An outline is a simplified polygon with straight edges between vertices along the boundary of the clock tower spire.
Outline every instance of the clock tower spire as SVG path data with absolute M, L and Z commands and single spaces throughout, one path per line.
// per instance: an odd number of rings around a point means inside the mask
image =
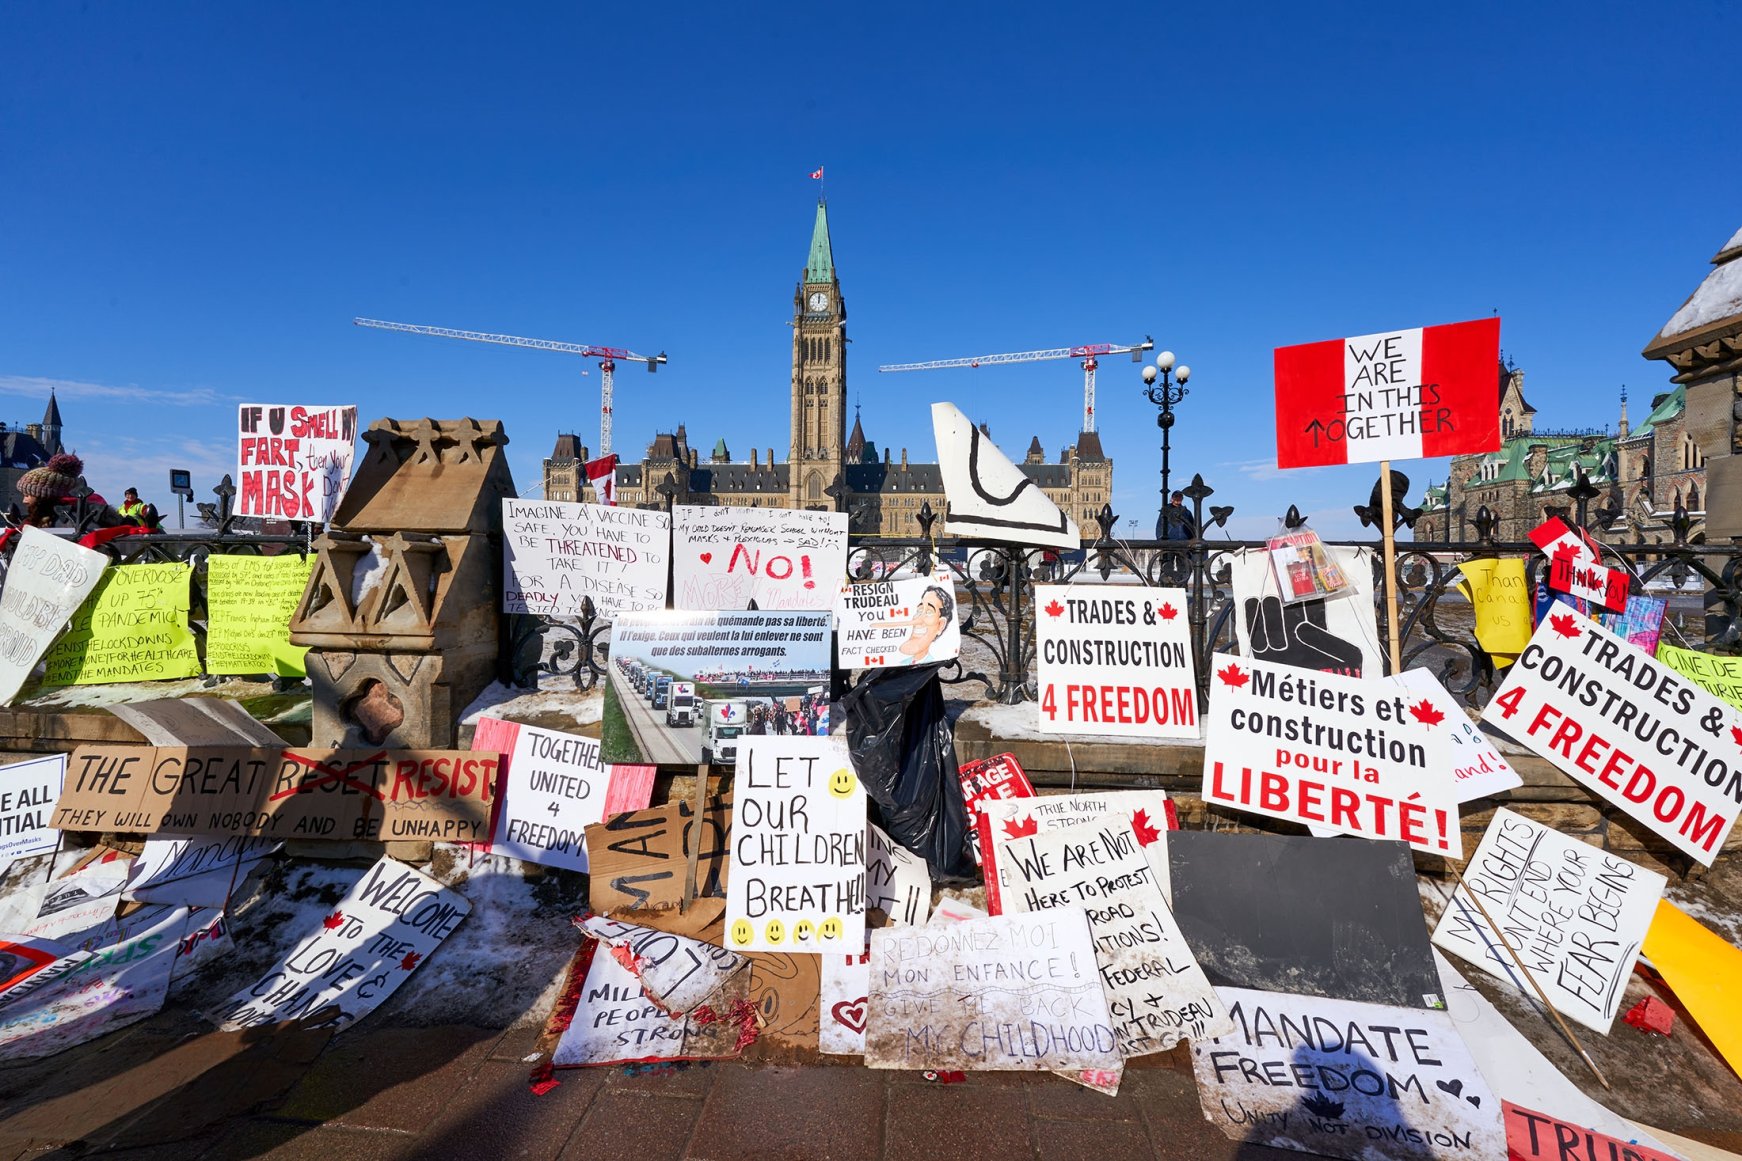
M 809 254 L 794 300 L 792 386 L 792 439 L 789 457 L 789 497 L 793 507 L 834 509 L 836 503 L 826 492 L 843 468 L 846 394 L 845 355 L 845 309 L 833 260 L 826 202 L 819 198 Z

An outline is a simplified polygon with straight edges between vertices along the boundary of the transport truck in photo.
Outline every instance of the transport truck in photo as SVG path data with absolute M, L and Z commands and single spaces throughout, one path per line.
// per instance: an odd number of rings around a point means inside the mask
M 702 747 L 702 760 L 704 764 L 734 765 L 736 760 L 737 740 L 745 730 L 748 714 L 747 703 L 743 698 L 706 701 L 706 733 Z

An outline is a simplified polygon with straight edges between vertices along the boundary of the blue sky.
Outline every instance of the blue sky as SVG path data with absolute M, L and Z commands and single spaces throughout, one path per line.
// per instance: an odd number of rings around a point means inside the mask
M 560 428 L 597 442 L 597 371 L 575 357 L 354 329 L 355 315 L 661 350 L 672 360 L 658 375 L 618 371 L 617 450 L 636 456 L 656 429 L 684 420 L 693 443 L 785 449 L 792 290 L 806 256 L 819 164 L 826 165 L 836 259 L 849 309 L 849 385 L 872 440 L 932 460 L 928 403 L 951 398 L 1018 456 L 1035 433 L 1054 457 L 1077 430 L 1082 375 L 1072 362 L 880 377 L 876 364 L 1150 336 L 1195 369 L 1175 434 L 1176 486 L 1199 469 L 1237 511 L 1238 534 L 1264 534 L 1290 501 L 1346 533 L 1376 474 L 1371 467 L 1275 473 L 1269 352 L 1279 345 L 1501 313 L 1504 342 L 1545 425 L 1612 423 L 1621 383 L 1642 407 L 1669 377 L 1638 354 L 1742 221 L 1742 160 L 1722 145 L 1737 99 L 1689 55 L 1735 27 L 1733 8 L 1707 0 L 1668 4 L 1264 5 L 485 5 L 11 4 L 0 19 L 0 419 L 36 420 L 49 383 L 59 383 L 69 437 L 102 491 L 137 483 L 166 508 L 165 471 L 191 466 L 202 499 L 233 460 L 237 402 L 357 403 L 363 415 L 501 417 L 523 495 Z M 1121 515 L 1154 525 L 1159 434 L 1132 364 L 1109 358 L 1101 369 L 1099 413 Z M 1444 466 L 1406 462 L 1412 499 Z

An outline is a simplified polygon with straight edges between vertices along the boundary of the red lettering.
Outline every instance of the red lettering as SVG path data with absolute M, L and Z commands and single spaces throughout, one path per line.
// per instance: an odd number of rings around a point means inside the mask
M 1314 822 L 1324 822 L 1323 816 L 1319 812 L 1320 804 L 1319 795 L 1325 789 L 1321 784 L 1304 782 L 1298 786 L 1297 815 L 1303 819 Z
M 1288 804 L 1287 781 L 1282 775 L 1268 771 L 1262 771 L 1260 777 L 1260 791 L 1259 804 L 1262 809 L 1281 813 L 1286 810 Z
M 1196 691 L 1188 687 L 1171 690 L 1173 714 L 1173 720 L 1183 725 L 1196 724 Z
M 1571 761 L 1573 744 L 1581 737 L 1584 731 L 1579 724 L 1569 719 L 1563 718 L 1548 742 L 1547 748 L 1552 750 L 1559 746 L 1563 755 Z
M 1331 787 L 1331 803 L 1330 826 L 1343 827 L 1353 830 L 1358 829 L 1357 814 L 1360 799 L 1358 794 L 1348 788 L 1340 787 Z
M 1700 849 L 1710 851 L 1729 829 L 1730 821 L 1719 815 L 1708 811 L 1702 803 L 1694 801 L 1679 829 L 1681 834 Z

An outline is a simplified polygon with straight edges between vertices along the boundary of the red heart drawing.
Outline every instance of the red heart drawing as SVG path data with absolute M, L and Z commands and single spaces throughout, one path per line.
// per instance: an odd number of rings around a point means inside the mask
M 867 1004 L 867 997 L 862 997 L 856 1000 L 838 1002 L 831 1009 L 833 1016 L 839 1023 L 857 1033 L 864 1033 Z
M 704 564 L 711 563 L 712 556 L 712 552 L 705 552 L 700 554 L 699 555 L 701 560 Z

